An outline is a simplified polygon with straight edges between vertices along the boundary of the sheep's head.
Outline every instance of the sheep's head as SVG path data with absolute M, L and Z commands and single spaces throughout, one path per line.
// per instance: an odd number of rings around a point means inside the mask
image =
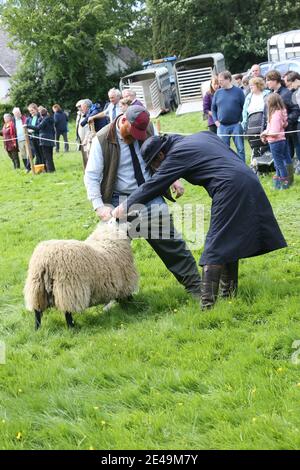
M 128 240 L 128 231 L 130 227 L 130 223 L 128 222 L 120 223 L 113 218 L 112 218 L 107 222 L 100 222 L 97 226 L 93 233 L 87 239 L 98 241 L 109 240 Z

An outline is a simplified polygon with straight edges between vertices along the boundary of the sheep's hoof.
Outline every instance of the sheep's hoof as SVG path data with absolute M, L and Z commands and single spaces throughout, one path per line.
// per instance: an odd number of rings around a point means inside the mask
M 72 313 L 68 312 L 65 312 L 65 317 L 68 328 L 74 328 L 75 324 L 74 319 L 73 321 Z
M 38 330 L 40 328 L 41 324 L 41 323 L 43 312 L 38 310 L 34 310 L 35 314 L 35 330 Z

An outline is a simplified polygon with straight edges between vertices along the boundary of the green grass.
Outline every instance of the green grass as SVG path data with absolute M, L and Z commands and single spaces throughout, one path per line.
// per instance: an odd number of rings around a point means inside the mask
M 33 176 L 22 171 L 13 171 L 9 159 L 0 148 L 0 340 L 6 343 L 6 364 L 0 366 L 0 449 L 190 449 L 300 449 L 300 366 L 291 361 L 293 341 L 300 339 L 299 290 L 300 176 L 291 190 L 275 192 L 271 189 L 271 177 L 264 177 L 262 182 L 289 245 L 287 249 L 241 262 L 239 296 L 231 301 L 219 301 L 212 311 L 202 313 L 197 303 L 190 298 L 157 258 L 145 241 L 135 241 L 133 245 L 137 267 L 140 274 L 140 289 L 133 304 L 124 309 L 117 305 L 110 312 L 103 312 L 102 305 L 75 316 L 76 331 L 67 331 L 62 313 L 54 310 L 45 313 L 41 330 L 35 333 L 33 314 L 24 310 L 22 292 L 29 259 L 36 244 L 42 240 L 54 238 L 85 238 L 93 229 L 97 221 L 88 201 L 83 183 L 81 156 L 79 152 L 55 155 L 57 173 Z M 162 131 L 194 132 L 204 127 L 197 114 L 176 117 L 172 114 L 160 118 Z M 203 189 L 186 185 L 186 194 L 180 203 L 196 201 L 205 205 L 205 228 L 209 222 L 210 199 Z M 201 250 L 193 253 L 198 259 Z

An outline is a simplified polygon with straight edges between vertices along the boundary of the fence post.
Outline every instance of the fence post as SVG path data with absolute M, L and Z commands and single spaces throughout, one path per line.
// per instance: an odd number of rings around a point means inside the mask
M 157 119 L 156 125 L 159 136 L 161 133 L 161 128 L 160 119 Z
M 96 135 L 95 126 L 94 120 L 93 120 L 89 122 L 89 126 L 90 130 L 93 134 L 93 136 Z
M 28 133 L 28 129 L 27 126 L 23 126 L 25 138 L 26 150 L 27 156 L 29 159 L 30 164 L 32 173 L 35 174 L 35 170 L 33 160 L 32 149 L 31 151 L 30 141 Z

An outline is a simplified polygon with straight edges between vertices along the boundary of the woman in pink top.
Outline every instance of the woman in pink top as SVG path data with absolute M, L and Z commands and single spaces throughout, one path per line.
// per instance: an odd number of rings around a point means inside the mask
M 267 100 L 268 106 L 268 122 L 266 130 L 261 135 L 262 141 L 269 143 L 270 148 L 274 161 L 276 171 L 276 175 L 273 179 L 275 189 L 288 189 L 288 173 L 285 165 L 285 161 L 288 157 L 288 151 L 284 131 L 288 124 L 287 117 L 287 112 L 283 101 L 279 94 L 275 93 L 271 93 Z

